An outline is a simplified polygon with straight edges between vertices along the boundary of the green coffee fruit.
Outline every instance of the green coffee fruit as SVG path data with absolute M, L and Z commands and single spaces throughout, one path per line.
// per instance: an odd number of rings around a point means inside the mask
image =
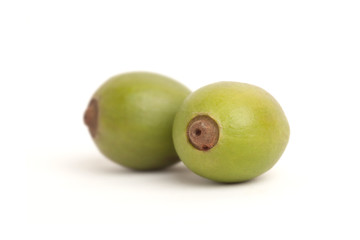
M 92 97 L 84 116 L 84 120 L 95 143 L 101 152 L 111 160 L 126 167 L 139 170 L 151 170 L 164 168 L 178 162 L 179 160 L 174 148 L 172 138 L 172 126 L 174 117 L 178 109 L 185 98 L 190 92 L 185 86 L 167 77 L 153 73 L 141 72 L 131 72 L 112 77 L 99 88 Z
M 180 108 L 175 118 L 173 128 L 173 138 L 176 150 L 180 158 L 189 169 L 201 176 L 219 182 L 242 182 L 258 176 L 270 169 L 278 161 L 285 149 L 288 142 L 290 130 L 288 122 L 282 109 L 278 103 L 271 95 L 261 88 L 249 84 L 234 82 L 220 82 L 203 87 L 189 95 Z

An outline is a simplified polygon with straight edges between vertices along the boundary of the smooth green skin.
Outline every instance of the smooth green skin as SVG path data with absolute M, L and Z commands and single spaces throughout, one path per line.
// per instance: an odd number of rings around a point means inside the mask
M 172 125 L 174 117 L 183 100 L 189 95 L 190 91 L 186 87 L 171 79 L 161 75 L 145 72 L 133 72 L 115 76 L 110 79 L 101 86 L 92 97 L 98 100 L 99 111 L 98 126 L 98 131 L 94 141 L 101 152 L 111 160 L 126 167 L 138 170 L 153 170 L 167 167 L 179 161 L 178 157 L 173 146 L 172 135 Z
M 240 182 L 249 180 L 260 175 L 268 170 L 278 161 L 285 149 L 289 139 L 290 130 L 288 122 L 282 109 L 278 103 L 271 95 L 261 88 L 249 84 L 234 82 L 219 82 L 199 89 L 188 96 L 179 110 L 175 118 L 173 128 L 173 138 L 176 150 L 180 158 L 189 169 L 201 176 L 219 182 Z M 211 117 L 218 123 L 220 132 L 218 143 L 208 151 L 200 151 L 193 147 L 188 141 L 186 134 L 187 125 L 191 119 L 198 115 L 207 115 Z

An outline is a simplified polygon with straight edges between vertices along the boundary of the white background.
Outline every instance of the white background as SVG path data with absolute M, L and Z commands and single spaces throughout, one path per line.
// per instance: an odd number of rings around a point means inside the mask
M 93 1 L 6 1 L 0 0 L 1 163 L 1 239 L 270 239 L 359 239 L 360 124 L 360 1 L 305 0 L 301 1 Z M 127 170 L 110 162 L 97 151 L 81 119 L 90 97 L 97 87 L 112 75 L 133 70 L 143 70 L 157 72 L 174 78 L 188 86 L 192 90 L 216 81 L 237 81 L 255 84 L 269 91 L 281 104 L 288 118 L 291 129 L 290 141 L 284 155 L 272 170 L 250 182 L 230 185 L 217 184 L 197 176 L 180 164 L 161 172 L 140 173 Z

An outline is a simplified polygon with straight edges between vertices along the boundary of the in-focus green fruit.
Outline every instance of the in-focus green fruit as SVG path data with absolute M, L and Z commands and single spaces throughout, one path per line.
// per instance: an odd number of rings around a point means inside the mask
M 201 176 L 219 182 L 242 182 L 256 177 L 270 169 L 278 160 L 282 154 L 288 142 L 290 130 L 288 122 L 282 109 L 278 103 L 271 95 L 261 88 L 249 84 L 234 82 L 220 82 L 203 87 L 189 95 L 180 108 L 175 118 L 173 128 L 173 138 L 176 150 L 180 158 L 189 169 Z
M 101 152 L 111 160 L 126 167 L 139 170 L 150 170 L 163 168 L 171 165 L 179 161 L 173 145 L 172 136 L 172 126 L 174 117 L 178 109 L 185 98 L 190 92 L 186 87 L 171 79 L 157 74 L 144 72 L 133 72 L 115 76 L 111 78 L 100 87 L 94 94 L 84 115 L 84 120 L 89 130 L 94 141 Z

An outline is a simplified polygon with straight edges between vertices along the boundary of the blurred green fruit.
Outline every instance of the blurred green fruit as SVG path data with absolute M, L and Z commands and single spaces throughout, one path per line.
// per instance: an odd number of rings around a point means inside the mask
M 258 176 L 270 169 L 278 160 L 284 151 L 289 139 L 289 125 L 283 110 L 275 99 L 263 89 L 249 84 L 234 82 L 220 82 L 203 87 L 189 95 L 180 108 L 175 118 L 173 128 L 173 138 L 176 150 L 180 158 L 189 169 L 201 176 L 219 182 L 242 182 Z
M 164 76 L 152 73 L 142 72 L 131 72 L 112 77 L 97 90 L 91 99 L 84 116 L 84 120 L 96 145 L 103 154 L 113 161 L 126 167 L 139 170 L 153 170 L 167 167 L 179 161 L 173 145 L 172 136 L 172 126 L 174 117 L 178 109 L 185 98 L 190 92 L 185 86 L 171 79 Z

